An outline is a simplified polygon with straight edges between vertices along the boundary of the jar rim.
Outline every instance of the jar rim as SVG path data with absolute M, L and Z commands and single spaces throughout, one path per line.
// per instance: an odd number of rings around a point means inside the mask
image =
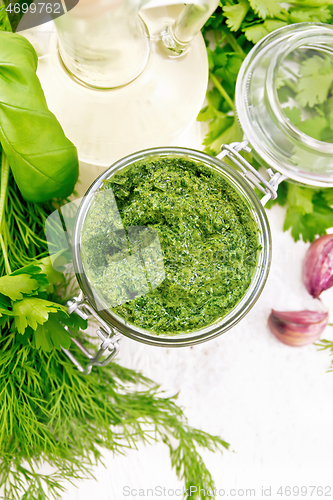
M 159 334 L 140 328 L 123 320 L 107 308 L 97 311 L 101 318 L 117 331 L 132 339 L 155 346 L 172 347 L 179 347 L 197 344 L 216 337 L 231 328 L 243 318 L 253 306 L 259 297 L 267 279 L 271 260 L 271 237 L 269 225 L 266 213 L 253 189 L 241 174 L 224 162 L 205 153 L 192 149 L 177 147 L 160 147 L 140 151 L 125 157 L 115 163 L 93 182 L 83 199 L 77 213 L 73 237 L 73 259 L 75 273 L 81 289 L 92 306 L 96 309 L 96 297 L 88 280 L 81 257 L 81 236 L 83 225 L 94 195 L 102 185 L 103 181 L 110 177 L 120 170 L 138 161 L 152 157 L 160 156 L 187 157 L 196 161 L 200 161 L 225 177 L 251 209 L 251 213 L 257 225 L 260 242 L 262 249 L 258 258 L 257 267 L 249 287 L 240 301 L 225 317 L 201 329 L 187 333 Z

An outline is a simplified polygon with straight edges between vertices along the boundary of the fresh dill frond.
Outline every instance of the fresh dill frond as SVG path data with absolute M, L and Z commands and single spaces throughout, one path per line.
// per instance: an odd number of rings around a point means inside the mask
M 213 480 L 198 452 L 198 447 L 214 451 L 222 451 L 228 448 L 228 444 L 220 438 L 190 427 L 182 410 L 175 402 L 175 397 L 165 397 L 158 386 L 138 372 L 122 367 L 114 362 L 106 367 L 94 369 L 88 378 L 84 376 L 58 350 L 48 354 L 20 342 L 20 337 L 13 332 L 0 340 L 0 393 L 1 397 L 0 416 L 0 483 L 4 488 L 4 499 L 8 500 L 57 498 L 64 487 L 63 481 L 89 477 L 93 465 L 103 461 L 101 447 L 116 453 L 125 453 L 128 448 L 134 448 L 139 441 L 149 443 L 159 440 L 164 442 L 170 449 L 171 462 L 179 479 L 184 480 L 186 488 L 194 484 L 206 490 L 214 488 Z M 39 475 L 38 469 L 45 460 L 57 470 L 52 476 Z M 75 354 L 80 360 L 81 354 L 78 350 Z

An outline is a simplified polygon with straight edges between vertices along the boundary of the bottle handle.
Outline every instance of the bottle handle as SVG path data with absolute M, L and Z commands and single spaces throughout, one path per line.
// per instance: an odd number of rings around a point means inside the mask
M 197 3 L 190 3 L 184 7 L 176 20 L 162 31 L 161 36 L 162 41 L 168 50 L 172 52 L 175 55 L 181 55 L 188 47 L 192 40 L 201 29 L 214 11 L 215 11 L 219 4 L 219 0 L 197 0 Z

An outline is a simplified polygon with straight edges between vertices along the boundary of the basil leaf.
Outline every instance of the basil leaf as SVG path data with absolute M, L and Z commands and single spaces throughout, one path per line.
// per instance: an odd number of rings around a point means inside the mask
M 49 200 L 55 197 L 65 198 L 71 194 L 78 177 L 78 161 L 76 148 L 67 138 L 55 116 L 48 109 L 44 94 L 36 74 L 37 64 L 37 55 L 29 41 L 20 35 L 8 32 L 0 32 L 0 141 L 7 156 L 16 182 L 24 198 L 30 201 L 39 202 Z

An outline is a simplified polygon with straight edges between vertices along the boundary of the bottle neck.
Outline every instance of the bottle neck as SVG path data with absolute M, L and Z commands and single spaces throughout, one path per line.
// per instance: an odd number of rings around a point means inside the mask
M 73 78 L 86 86 L 101 89 L 108 89 L 123 86 L 135 79 L 144 69 L 147 63 L 149 55 L 149 34 L 146 26 L 138 14 L 143 2 L 134 5 L 128 0 L 80 0 L 79 4 L 69 12 L 55 20 L 59 39 L 59 53 L 64 65 Z

